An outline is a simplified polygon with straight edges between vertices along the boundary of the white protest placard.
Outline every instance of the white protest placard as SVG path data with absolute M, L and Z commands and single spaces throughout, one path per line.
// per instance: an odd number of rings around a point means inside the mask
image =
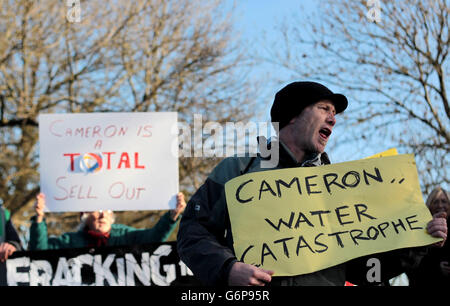
M 39 115 L 40 175 L 41 190 L 46 196 L 46 205 L 48 210 L 53 212 L 74 211 L 92 211 L 108 209 L 116 211 L 135 210 L 161 210 L 174 208 L 176 204 L 176 194 L 178 190 L 178 145 L 177 134 L 172 132 L 177 125 L 177 112 L 159 112 L 157 113 L 110 113 L 44 114 Z

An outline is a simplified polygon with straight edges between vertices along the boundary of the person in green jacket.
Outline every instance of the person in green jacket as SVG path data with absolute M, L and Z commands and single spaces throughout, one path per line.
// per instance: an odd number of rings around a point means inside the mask
M 173 231 L 186 206 L 184 195 L 180 192 L 177 196 L 177 205 L 175 209 L 169 211 L 163 215 L 155 226 L 149 229 L 138 229 L 121 224 L 114 224 L 114 215 L 112 211 L 108 210 L 103 210 L 91 212 L 83 212 L 80 217 L 81 221 L 77 231 L 65 233 L 58 237 L 48 237 L 47 226 L 44 218 L 45 196 L 42 192 L 37 197 L 35 208 L 36 215 L 32 219 L 32 224 L 30 228 L 30 235 L 29 248 L 31 251 L 38 250 L 90 247 L 111 246 L 141 244 L 165 241 Z

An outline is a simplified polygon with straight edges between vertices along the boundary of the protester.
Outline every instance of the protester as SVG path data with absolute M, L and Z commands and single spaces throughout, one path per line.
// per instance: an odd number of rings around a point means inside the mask
M 37 197 L 35 208 L 36 215 L 32 219 L 32 224 L 30 228 L 30 235 L 29 250 L 38 250 L 89 247 L 111 246 L 141 244 L 165 241 L 174 230 L 186 206 L 184 195 L 180 192 L 177 196 L 177 204 L 175 209 L 169 211 L 161 217 L 157 224 L 153 228 L 147 229 L 138 229 L 120 224 L 114 224 L 114 215 L 112 211 L 108 210 L 81 213 L 79 231 L 66 233 L 58 237 L 48 237 L 47 226 L 44 218 L 45 196 L 42 192 Z
M 224 188 L 225 183 L 231 179 L 247 172 L 256 172 L 266 170 L 260 164 L 269 158 L 259 155 L 255 157 L 234 157 L 225 159 L 217 166 L 190 200 L 180 225 L 177 239 L 180 258 L 193 272 L 196 277 L 206 285 L 264 285 L 269 283 L 275 285 L 344 285 L 346 280 L 357 284 L 365 280 L 367 269 L 366 262 L 359 260 L 341 264 L 312 273 L 290 277 L 272 277 L 274 271 L 270 271 L 238 261 L 233 250 L 233 240 L 226 203 Z M 340 94 L 335 94 L 323 85 L 313 82 L 294 82 L 285 87 L 277 93 L 271 110 L 272 123 L 279 122 L 278 144 L 273 141 L 269 145 L 279 145 L 277 169 L 297 167 L 318 166 L 331 163 L 324 150 L 336 123 L 336 114 L 343 112 L 348 104 L 346 97 Z M 390 278 L 401 273 L 405 259 L 410 259 L 409 250 L 404 254 L 397 251 L 379 257 L 384 271 L 392 271 L 397 274 L 382 273 L 382 277 Z M 436 215 L 431 222 L 427 232 L 436 237 L 446 238 L 447 229 L 445 219 Z
M 0 262 L 5 262 L 8 258 L 10 256 L 16 251 L 22 250 L 21 242 L 18 234 L 11 220 L 9 211 L 0 204 Z
M 447 241 L 442 248 L 438 248 L 431 246 L 427 248 L 427 253 L 421 261 L 417 269 L 415 269 L 408 274 L 410 286 L 446 286 L 450 289 L 450 243 Z M 450 196 L 448 192 L 439 186 L 432 190 L 427 199 L 426 204 L 432 215 L 439 213 L 443 213 L 447 214 L 447 219 L 450 214 Z M 447 227 L 448 225 L 448 218 L 447 220 Z

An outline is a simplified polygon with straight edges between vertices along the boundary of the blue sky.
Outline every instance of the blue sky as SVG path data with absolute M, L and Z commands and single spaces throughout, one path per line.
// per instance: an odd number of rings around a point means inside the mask
M 235 0 L 235 24 L 236 30 L 241 36 L 243 44 L 246 44 L 247 52 L 250 56 L 260 50 L 268 47 L 267 41 L 275 41 L 280 38 L 280 33 L 276 28 L 283 21 L 295 14 L 307 13 L 315 13 L 320 2 L 307 0 Z M 399 147 L 392 140 L 375 136 L 370 139 L 362 139 L 358 140 L 359 147 L 357 150 L 354 144 L 343 144 L 341 140 L 343 136 L 350 127 L 346 127 L 344 122 L 340 121 L 338 116 L 332 139 L 327 147 L 327 151 L 331 154 L 332 162 L 339 162 L 360 159 L 394 147 Z M 294 81 L 292 74 L 274 66 L 262 62 L 257 64 L 252 70 L 251 75 L 260 77 L 263 76 L 264 84 L 267 84 L 257 101 L 260 109 L 265 111 L 264 116 L 255 120 L 270 120 L 270 109 L 275 93 L 288 82 Z M 332 90 L 339 93 L 341 89 L 325 84 Z M 349 96 L 349 109 L 352 109 L 352 100 Z M 413 152 L 405 152 L 398 148 L 400 154 Z M 272 44 L 269 48 L 276 48 L 276 44 Z M 335 146 L 333 142 L 341 144 Z M 231 4 L 234 0 L 229 0 Z M 301 30 L 301 23 L 299 27 Z M 266 35 L 265 39 L 262 38 Z
M 305 0 L 264 0 L 260 1 L 256 0 L 237 0 L 234 17 L 236 30 L 241 36 L 242 43 L 247 44 L 249 55 L 255 54 L 261 50 L 268 47 L 268 41 L 276 41 L 279 37 L 280 33 L 277 27 L 285 20 L 295 14 L 313 12 L 318 2 Z M 292 78 L 292 73 L 285 71 L 280 68 L 260 61 L 252 70 L 251 74 L 260 79 L 262 78 L 267 84 L 258 98 L 258 105 L 264 112 L 263 118 L 255 118 L 255 120 L 270 120 L 270 108 L 272 104 L 275 93 L 289 82 L 299 80 Z M 367 148 L 367 152 L 359 152 L 358 156 L 346 154 L 342 154 L 342 150 L 348 153 L 348 148 L 329 148 L 333 151 L 340 151 L 332 161 L 339 162 L 362 158 L 388 149 L 388 146 Z M 335 128 L 335 137 L 339 136 L 344 129 L 342 124 L 337 124 Z M 334 91 L 339 92 L 339 90 L 328 85 L 324 84 Z M 277 44 L 272 44 L 269 48 L 275 48 Z
M 282 21 L 294 13 L 298 13 L 302 6 L 309 11 L 314 7 L 314 1 L 302 0 L 238 0 L 235 2 L 234 21 L 235 27 L 241 42 L 245 44 L 248 56 L 256 60 L 256 53 L 261 54 L 263 49 L 269 46 L 269 41 L 276 41 L 279 34 L 277 28 Z M 253 68 L 251 73 L 255 78 L 262 79 L 266 85 L 263 89 L 263 93 L 258 97 L 260 106 L 267 109 L 263 118 L 257 118 L 263 120 L 270 120 L 269 111 L 274 95 L 280 88 L 293 80 L 288 73 L 282 72 L 278 67 L 274 72 L 275 67 L 263 62 L 259 62 Z
M 301 6 L 308 10 L 315 7 L 314 1 L 304 0 L 243 0 L 237 1 L 236 9 L 237 23 L 243 25 L 243 34 L 249 36 L 250 38 L 255 35 L 260 31 L 264 30 L 268 31 L 272 31 L 276 24 L 294 12 L 300 10 Z
M 242 43 L 247 45 L 247 52 L 250 56 L 269 46 L 268 41 L 275 41 L 279 39 L 280 33 L 277 27 L 285 20 L 294 14 L 301 15 L 301 13 L 313 13 L 317 7 L 319 1 L 301 0 L 237 0 L 234 15 L 235 19 L 234 23 L 237 31 L 241 36 Z M 285 71 L 278 67 L 263 62 L 259 62 L 250 72 L 256 78 L 263 79 L 267 85 L 263 88 L 263 92 L 257 97 L 259 109 L 264 110 L 264 114 L 262 118 L 255 118 L 255 120 L 270 121 L 270 108 L 272 104 L 275 93 L 289 82 L 299 80 L 292 77 L 292 73 Z M 386 139 L 372 139 L 365 144 L 362 149 L 355 151 L 353 145 L 334 145 L 340 141 L 339 135 L 347 132 L 345 126 L 338 115 L 334 134 L 326 150 L 331 154 L 333 162 L 341 162 L 363 158 L 386 150 L 396 146 Z M 341 93 L 341 89 L 323 83 L 333 91 Z M 349 97 L 349 109 L 353 106 Z M 269 48 L 276 48 L 276 44 L 272 44 Z

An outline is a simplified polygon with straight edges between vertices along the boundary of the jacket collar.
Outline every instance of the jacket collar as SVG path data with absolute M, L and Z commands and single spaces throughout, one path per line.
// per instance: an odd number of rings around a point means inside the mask
M 281 139 L 277 138 L 272 140 L 272 139 L 267 140 L 264 136 L 258 136 L 257 140 L 260 146 L 264 143 L 266 143 L 269 150 L 276 141 L 279 149 L 279 156 L 277 168 L 305 167 L 318 166 L 331 163 L 329 158 L 326 152 L 320 153 L 312 153 L 308 154 L 304 160 L 300 162 L 297 161 L 294 155 L 287 146 Z M 272 159 L 270 155 L 266 157 L 260 157 L 266 160 Z

